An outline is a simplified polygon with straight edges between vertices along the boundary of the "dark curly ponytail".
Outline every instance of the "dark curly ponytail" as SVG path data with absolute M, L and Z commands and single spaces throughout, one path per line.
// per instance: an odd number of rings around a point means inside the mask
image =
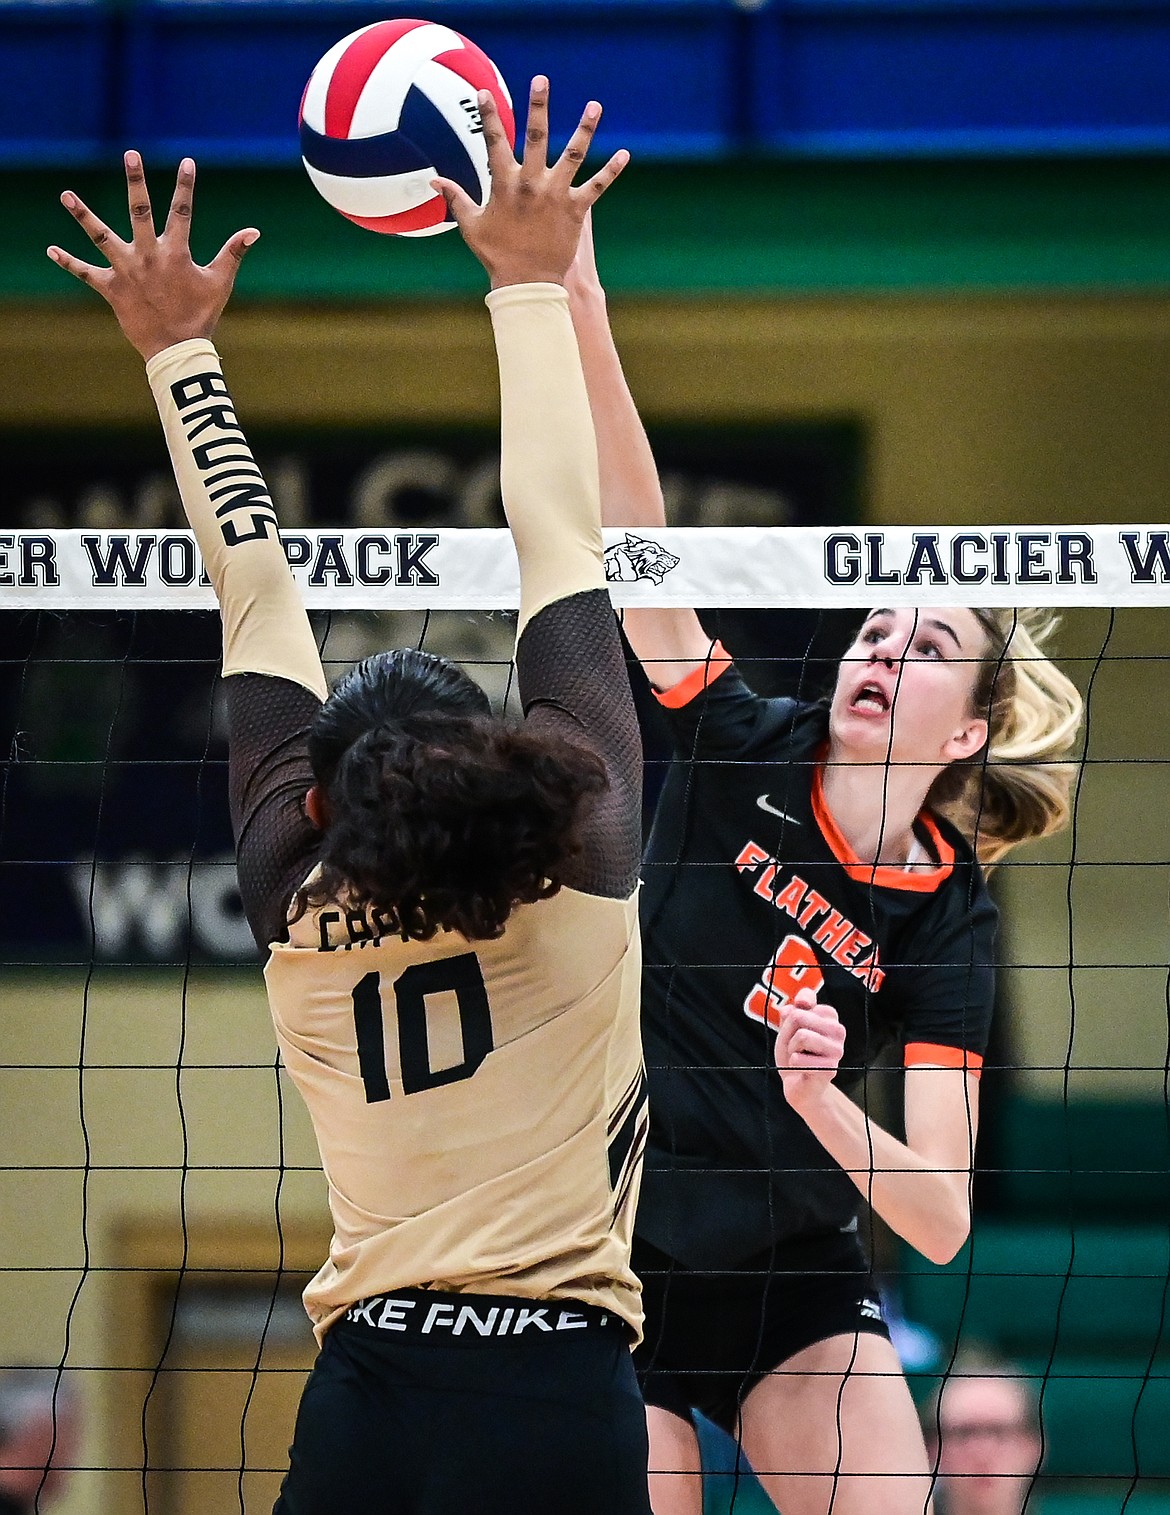
M 299 894 L 301 909 L 339 898 L 379 913 L 384 930 L 425 941 L 446 928 L 472 939 L 499 937 L 513 908 L 556 894 L 565 865 L 579 852 L 578 831 L 587 800 L 606 786 L 604 767 L 596 755 L 562 740 L 508 725 L 491 715 L 486 695 L 458 666 L 426 653 L 406 649 L 365 660 L 346 677 L 315 718 L 309 737 L 309 758 L 329 810 L 319 876 Z
M 308 757 L 317 783 L 327 793 L 343 756 L 362 735 L 385 723 L 401 721 L 418 714 L 443 713 L 454 716 L 491 716 L 490 704 L 484 691 L 455 662 L 411 647 L 378 653 L 355 665 L 338 684 L 312 721 L 308 739 Z

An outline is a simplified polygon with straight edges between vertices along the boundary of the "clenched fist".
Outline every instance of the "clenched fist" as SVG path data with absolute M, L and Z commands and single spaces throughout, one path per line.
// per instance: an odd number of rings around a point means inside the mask
M 817 1103 L 827 1091 L 839 1066 L 844 1051 L 846 1032 L 834 1008 L 817 1001 L 815 993 L 809 989 L 802 989 L 782 1008 L 780 1026 L 774 1049 L 775 1061 L 783 1082 L 785 1097 L 789 1105 L 799 1113 Z

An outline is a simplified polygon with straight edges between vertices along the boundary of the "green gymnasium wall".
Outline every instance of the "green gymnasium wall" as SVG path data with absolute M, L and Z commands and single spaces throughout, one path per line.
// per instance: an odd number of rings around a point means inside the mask
M 1170 161 L 1156 158 L 1083 160 L 815 162 L 662 165 L 633 163 L 597 213 L 606 277 L 614 293 L 652 295 L 1035 289 L 1058 290 L 1162 288 L 1170 278 Z M 483 276 L 456 236 L 394 242 L 355 231 L 313 192 L 303 174 L 281 171 L 208 169 L 197 189 L 196 236 L 210 254 L 239 225 L 259 224 L 265 235 L 240 276 L 240 294 L 256 299 L 350 302 L 398 297 L 449 298 L 475 295 Z M 43 255 L 49 240 L 83 242 L 56 201 L 60 189 L 73 187 L 107 218 L 124 218 L 124 189 L 118 170 L 103 173 L 25 172 L 1 177 L 6 233 L 0 251 L 0 299 L 61 298 L 63 276 Z M 164 211 L 173 164 L 154 169 L 155 209 Z
M 1135 161 L 634 166 L 599 212 L 597 236 L 620 343 L 637 396 L 650 422 L 842 418 L 861 423 L 868 435 L 867 509 L 875 521 L 1159 519 L 1170 467 L 1170 162 Z M 197 190 L 196 251 L 210 257 L 230 230 L 254 220 L 265 234 L 247 261 L 220 337 L 242 407 L 253 426 L 491 423 L 496 408 L 494 362 L 479 295 L 483 276 L 457 238 L 395 243 L 356 231 L 325 207 L 298 173 L 207 171 Z M 95 299 L 44 258 L 47 242 L 84 243 L 55 200 L 63 175 L 27 172 L 0 177 L 6 232 L 0 251 L 0 427 L 154 425 L 137 361 Z M 124 191 L 115 172 L 69 179 L 115 225 L 124 217 Z M 165 206 L 166 173 L 155 172 L 155 202 Z
M 637 399 L 652 425 L 851 421 L 865 438 L 864 512 L 875 522 L 1048 522 L 1165 520 L 1170 476 L 1170 160 L 634 165 L 598 212 L 597 240 L 620 345 Z M 253 220 L 265 233 L 245 266 L 220 338 L 241 410 L 252 427 L 490 425 L 496 414 L 496 378 L 478 268 L 456 237 L 398 243 L 356 231 L 322 204 L 298 172 L 205 172 L 197 188 L 196 251 L 209 257 L 234 228 Z M 56 201 L 63 175 L 34 172 L 0 176 L 6 231 L 0 250 L 0 438 L 5 428 L 146 428 L 156 425 L 139 364 L 103 307 L 44 258 L 47 241 L 83 242 Z M 1144 751 L 1143 715 L 1162 665 L 1117 663 L 1097 693 L 1111 708 L 1098 729 L 1119 753 Z M 1060 962 L 1054 962 L 1042 1011 L 1022 1016 L 1024 1061 L 1059 1067 L 1066 1024 Z M 1049 888 L 1033 884 L 1015 920 L 1026 957 L 1058 937 L 1066 908 L 1057 871 Z M 124 223 L 124 188 L 117 170 L 67 180 L 117 226 Z M 1113 801 L 1108 768 L 1095 770 L 1090 795 L 1102 836 L 1124 833 L 1134 806 Z M 1153 1058 L 1162 1014 L 1146 991 L 1131 999 L 1130 1031 Z M 1106 890 L 1087 916 L 1143 935 L 1142 918 Z M 1077 618 L 1066 636 L 1089 654 L 1101 628 Z M 1163 614 L 1148 613 L 1137 639 L 1167 640 Z M 1079 1033 L 1107 1049 L 1109 1031 L 1088 1017 Z M 1161 962 L 1162 948 L 1133 940 L 1132 960 Z M 165 208 L 168 169 L 154 172 L 156 209 Z M 1165 811 L 1151 792 L 1144 815 Z M 1147 1081 L 1118 1073 L 1114 1085 Z
M 599 211 L 597 237 L 620 347 L 636 396 L 651 425 L 845 421 L 864 437 L 863 511 L 877 523 L 1164 521 L 1170 472 L 1170 161 L 1144 160 L 634 166 Z M 325 207 L 299 174 L 207 171 L 197 189 L 196 250 L 209 257 L 234 228 L 254 220 L 265 234 L 247 261 L 220 339 L 241 411 L 251 427 L 493 425 L 498 393 L 479 270 L 456 237 L 397 243 L 355 231 Z M 31 172 L 0 177 L 7 226 L 0 252 L 0 430 L 155 428 L 140 364 L 96 299 L 47 262 L 45 243 L 82 241 L 55 200 L 63 176 Z M 1022 961 L 1045 962 L 1018 1015 L 1020 1060 L 1050 1069 L 1032 1076 L 1038 1092 L 1058 1094 L 1068 1030 L 1063 869 L 1004 875 Z M 1084 1062 L 1104 1067 L 1085 1096 L 1153 1093 L 1159 1075 L 1109 1070 L 1114 1063 L 1162 1065 L 1163 1014 L 1153 967 L 1127 986 L 1124 1048 L 1110 1018 L 1084 1014 L 1077 1025 Z M 1113 855 L 1170 856 L 1156 768 L 1092 768 L 1085 825 Z M 1132 908 L 1121 872 L 1081 869 L 1082 925 L 1101 939 L 1093 961 L 1165 962 L 1156 920 Z M 1162 707 L 1162 663 L 1117 662 L 1099 682 L 1097 741 L 1119 756 L 1153 751 L 1144 712 Z M 69 180 L 117 225 L 123 224 L 124 190 L 115 171 Z M 1137 651 L 1170 643 L 1167 613 L 1148 612 L 1119 631 Z M 1103 632 L 1098 616 L 1072 617 L 1064 639 L 1089 662 Z M 154 173 L 156 208 L 166 206 L 166 174 Z
M 1165 520 L 1170 465 L 1170 163 L 1143 161 L 635 167 L 599 213 L 598 240 L 620 345 L 639 402 L 652 424 L 844 420 L 861 426 L 866 448 L 865 512 L 877 522 Z M 184 1003 L 177 974 L 104 970 L 95 975 L 9 973 L 0 987 L 3 1063 L 61 1066 L 27 1074 L 0 1112 L 0 1142 L 10 1163 L 60 1164 L 53 1174 L 5 1174 L 5 1197 L 26 1221 L 7 1238 L 4 1263 L 25 1268 L 6 1340 L 7 1356 L 57 1360 L 66 1317 L 87 1260 L 91 1267 L 71 1323 L 76 1353 L 104 1369 L 87 1376 L 86 1464 L 129 1471 L 79 1474 L 62 1515 L 139 1509 L 138 1412 L 158 1343 L 109 1324 L 153 1319 L 130 1283 L 171 1270 L 180 1202 L 186 1208 L 195 1260 L 248 1257 L 263 1268 L 275 1242 L 272 1169 L 281 1150 L 290 1166 L 281 1197 L 294 1267 L 310 1267 L 321 1253 L 322 1186 L 303 1109 L 288 1095 L 279 1126 L 267 1015 L 256 976 L 197 972 Z M 232 229 L 253 221 L 263 229 L 220 337 L 242 413 L 253 427 L 492 424 L 497 390 L 479 272 L 456 239 L 392 245 L 350 229 L 319 202 L 298 174 L 207 172 L 199 182 L 196 250 L 209 257 Z M 1042 1100 L 1161 1100 L 1165 1035 L 1165 868 L 1126 864 L 1170 858 L 1170 818 L 1162 767 L 1097 764 L 1088 769 L 1076 854 L 1104 867 L 1004 870 L 1015 1055 L 1033 1068 L 1024 1089 Z M 82 247 L 56 199 L 63 175 L 0 175 L 0 433 L 154 427 L 141 367 L 105 310 L 43 258 L 49 240 Z M 1109 663 L 1095 686 L 1094 758 L 1164 754 L 1161 714 L 1170 702 L 1170 614 L 1142 611 L 1119 622 L 1110 649 L 1158 660 Z M 1086 681 L 1108 627 L 1105 612 L 1070 616 L 1064 639 Z M 68 181 L 111 219 L 122 215 L 122 191 L 115 172 Z M 86 1182 L 73 1062 L 84 1041 L 91 1172 Z M 184 1181 L 175 1064 L 181 1044 L 191 1172 Z M 221 1375 L 209 1376 L 237 1433 L 240 1413 Z M 1067 838 L 1028 856 L 1061 863 Z M 84 1189 L 91 1254 L 83 1257 L 79 1216 Z M 275 1447 L 288 1421 L 273 1408 Z M 0 471 L 0 525 L 9 505 Z M 222 1063 L 242 1068 L 225 1085 Z

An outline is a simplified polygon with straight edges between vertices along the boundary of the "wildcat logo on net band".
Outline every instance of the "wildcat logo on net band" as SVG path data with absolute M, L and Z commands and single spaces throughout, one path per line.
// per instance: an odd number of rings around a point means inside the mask
M 658 585 L 680 562 L 679 558 L 651 539 L 641 538 L 628 531 L 623 540 L 606 549 L 604 559 L 607 582 L 627 582 L 648 580 Z

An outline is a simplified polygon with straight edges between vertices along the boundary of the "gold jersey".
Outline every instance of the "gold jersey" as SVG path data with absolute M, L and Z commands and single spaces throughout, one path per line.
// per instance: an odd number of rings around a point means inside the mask
M 318 1339 L 345 1309 L 361 1298 L 409 1286 L 589 1302 L 621 1316 L 640 1336 L 640 1286 L 628 1263 L 648 1116 L 639 1032 L 640 953 L 636 892 L 623 901 L 563 889 L 550 899 L 516 908 L 499 939 L 473 943 L 451 932 L 422 943 L 382 934 L 370 916 L 326 903 L 291 923 L 288 942 L 273 944 L 266 971 L 269 1000 L 283 1059 L 310 1111 L 329 1188 L 334 1235 L 328 1260 L 304 1293 Z
M 178 344 L 149 360 L 148 369 L 184 504 L 222 610 L 229 737 L 229 785 L 242 901 L 256 941 L 270 951 L 265 978 L 282 1055 L 310 1110 L 328 1183 L 335 1234 L 328 1260 L 305 1294 L 319 1339 L 341 1312 L 367 1296 L 410 1286 L 591 1302 L 640 1329 L 640 1290 L 628 1263 L 647 1117 L 638 1024 L 640 967 L 636 900 L 641 818 L 641 751 L 621 645 L 605 586 L 595 437 L 566 293 L 558 284 L 504 286 L 488 296 L 500 367 L 502 490 L 521 571 L 516 677 L 528 728 L 588 747 L 605 765 L 607 784 L 583 827 L 579 857 L 567 863 L 558 895 L 514 910 L 499 940 L 471 942 L 454 933 L 406 943 L 360 912 L 326 904 L 296 917 L 288 902 L 318 860 L 322 836 L 304 814 L 303 797 L 314 779 L 307 757 L 307 731 L 327 691 L 320 659 L 280 542 L 272 502 L 239 424 L 214 348 L 200 338 Z

